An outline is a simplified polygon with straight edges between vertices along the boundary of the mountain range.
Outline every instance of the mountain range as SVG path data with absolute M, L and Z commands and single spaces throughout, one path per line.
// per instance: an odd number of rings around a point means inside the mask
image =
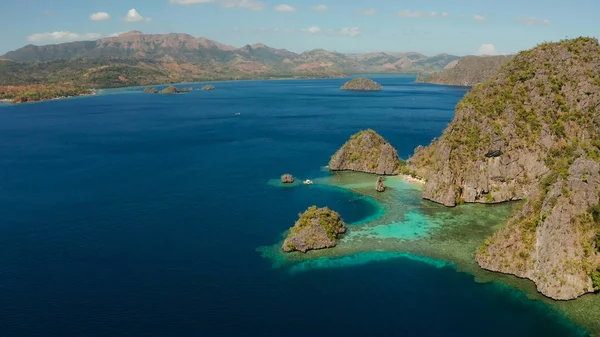
M 426 77 L 421 74 L 416 81 L 423 83 L 431 83 L 448 85 L 467 86 L 472 86 L 486 81 L 493 77 L 502 67 L 514 57 L 514 55 L 500 55 L 496 56 L 465 56 L 447 65 L 444 70 L 432 74 Z
M 41 46 L 29 45 L 7 53 L 0 58 L 11 62 L 0 62 L 0 85 L 16 85 L 65 82 L 98 87 L 109 87 L 206 80 L 283 77 L 338 77 L 360 73 L 431 73 L 441 70 L 459 57 L 454 55 L 442 54 L 430 57 L 415 52 L 401 53 L 382 53 L 345 54 L 318 49 L 300 53 L 270 47 L 259 43 L 238 48 L 204 38 L 197 38 L 187 34 L 144 34 L 138 30 L 94 41 L 83 41 Z

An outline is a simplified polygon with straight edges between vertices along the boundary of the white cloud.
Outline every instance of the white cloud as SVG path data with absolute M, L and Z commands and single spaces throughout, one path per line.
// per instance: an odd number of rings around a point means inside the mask
M 320 5 L 309 7 L 312 9 L 310 10 L 317 11 L 325 11 L 329 8 L 325 5 L 321 4 Z
M 493 44 L 482 44 L 479 48 L 476 54 L 477 55 L 497 55 L 499 54 Z
M 296 10 L 297 9 L 289 5 L 285 4 L 282 4 L 275 7 L 275 10 L 279 12 L 295 12 Z
M 514 19 L 515 22 L 521 24 L 534 26 L 532 25 L 542 25 L 546 26 L 550 24 L 549 20 L 546 19 L 542 20 L 535 17 L 519 17 Z
M 362 34 L 360 30 L 359 27 L 344 27 L 339 30 L 339 34 L 347 36 L 354 37 Z
M 109 20 L 111 17 L 108 13 L 104 12 L 97 12 L 90 15 L 90 19 L 94 21 L 100 21 Z
M 148 22 L 152 19 L 148 18 L 145 18 L 139 14 L 135 8 L 133 8 L 128 11 L 126 16 L 123 20 L 127 22 L 139 22 L 143 21 Z
M 313 26 L 305 29 L 301 29 L 302 32 L 312 34 L 321 34 L 333 36 L 344 36 L 355 37 L 361 35 L 362 33 L 358 27 L 345 27 L 338 29 L 323 29 L 317 26 Z
M 68 42 L 80 40 L 93 40 L 97 39 L 101 37 L 101 35 L 97 33 L 92 33 L 80 34 L 74 33 L 67 31 L 58 31 L 54 32 L 47 32 L 35 34 L 28 36 L 27 40 L 30 42 L 44 42 L 48 41 L 57 42 Z
M 313 26 L 306 29 L 302 29 L 302 31 L 307 33 L 314 34 L 320 33 L 322 31 L 320 27 L 316 26 Z
M 175 4 L 185 5 L 203 3 L 210 3 L 215 1 L 213 0 L 170 0 L 170 3 Z
M 258 0 L 221 0 L 221 3 L 224 8 L 237 8 L 248 9 L 254 11 L 259 11 L 264 9 L 265 7 L 264 3 Z
M 473 18 L 476 22 L 477 21 L 481 22 L 486 21 L 486 17 L 482 15 L 474 15 Z
M 112 34 L 111 34 L 107 37 L 117 37 L 121 35 L 122 34 L 127 33 L 125 32 L 120 32 Z
M 425 12 L 417 11 L 403 10 L 398 12 L 398 16 L 400 17 L 415 18 L 438 17 L 446 17 L 450 16 L 450 13 L 446 12 Z

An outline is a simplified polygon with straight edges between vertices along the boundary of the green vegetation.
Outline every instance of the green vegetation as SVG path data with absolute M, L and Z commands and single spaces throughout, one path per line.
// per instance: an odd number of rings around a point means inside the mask
M 320 209 L 313 205 L 306 210 L 299 218 L 294 227 L 290 228 L 290 236 L 308 227 L 313 226 L 315 221 L 324 229 L 328 238 L 332 240 L 335 240 L 341 228 L 345 227 L 345 225 L 338 213 L 326 207 Z
M 590 275 L 590 276 L 592 280 L 594 292 L 600 292 L 600 270 L 596 269 L 595 270 L 594 269 Z
M 347 170 L 385 175 L 399 174 L 399 159 L 396 150 L 382 137 L 373 130 L 369 129 L 363 130 L 351 136 L 349 140 L 331 157 L 329 164 L 330 170 Z
M 414 178 L 420 179 L 420 178 L 414 170 L 410 169 L 406 162 L 406 161 L 400 159 L 399 162 L 400 172 L 401 174 L 410 176 Z
M 8 100 L 13 103 L 21 103 L 69 97 L 92 94 L 92 90 L 67 84 L 55 84 L 51 85 L 40 85 L 18 86 L 0 86 L 0 100 Z
M 384 88 L 378 83 L 370 79 L 359 77 L 357 77 L 345 83 L 341 88 L 341 90 L 364 91 L 378 91 Z
M 175 94 L 180 92 L 180 90 L 174 86 L 168 86 L 168 87 L 164 89 L 159 93 L 164 94 Z
M 147 87 L 143 90 L 143 92 L 148 93 L 152 93 L 154 94 L 159 93 L 158 89 L 149 86 Z

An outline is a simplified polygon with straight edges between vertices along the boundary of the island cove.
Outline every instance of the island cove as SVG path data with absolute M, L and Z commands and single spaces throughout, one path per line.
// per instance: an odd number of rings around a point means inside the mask
M 353 224 L 336 247 L 325 253 L 311 253 L 310 258 L 333 258 L 371 251 L 413 253 L 474 266 L 474 259 L 483 268 L 529 279 L 535 283 L 536 290 L 550 298 L 567 301 L 600 290 L 600 212 L 598 202 L 600 143 L 596 140 L 600 102 L 600 75 L 588 69 L 598 69 L 600 46 L 595 39 L 579 38 L 574 40 L 543 44 L 530 51 L 520 53 L 488 81 L 475 87 L 457 106 L 455 118 L 440 138 L 427 147 L 418 147 L 407 164 L 398 160 L 396 150 L 372 130 L 363 131 L 353 136 L 331 159 L 329 167 L 337 178 L 323 178 L 320 184 L 348 190 L 381 203 L 394 205 L 371 221 Z M 376 196 L 373 187 L 381 178 L 374 179 L 366 186 L 354 181 L 347 182 L 339 171 L 357 171 L 382 175 L 397 174 L 402 168 L 426 179 L 425 187 L 415 198 L 428 199 L 447 206 L 463 205 L 455 209 L 440 209 L 426 201 L 413 207 L 402 201 L 403 195 L 393 195 L 403 188 L 391 178 L 386 179 L 387 191 Z M 561 309 L 593 331 L 599 331 L 600 305 L 582 315 L 578 304 L 586 300 L 555 303 L 534 292 L 529 293 Z M 271 249 L 263 248 L 263 255 L 278 261 L 304 263 L 305 256 L 284 257 Z M 464 202 L 488 204 L 503 203 L 495 206 L 463 206 Z M 522 200 L 517 210 L 505 201 Z M 587 303 L 598 302 L 598 296 L 590 295 Z M 545 74 L 552 74 L 552 81 L 544 81 Z M 528 285 L 512 282 L 518 287 L 527 289 Z M 486 274 L 475 267 L 474 274 Z M 560 59 L 555 55 L 570 55 Z

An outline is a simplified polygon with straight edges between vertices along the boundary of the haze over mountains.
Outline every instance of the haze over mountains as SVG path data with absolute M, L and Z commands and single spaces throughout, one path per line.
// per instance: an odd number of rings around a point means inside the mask
M 209 79 L 250 78 L 276 76 L 295 77 L 336 77 L 356 73 L 430 73 L 442 70 L 451 62 L 457 60 L 457 56 L 442 54 L 430 57 L 415 52 L 401 53 L 386 53 L 344 54 L 318 49 L 298 54 L 284 49 L 273 48 L 259 43 L 238 48 L 203 38 L 197 38 L 187 34 L 144 34 L 138 31 L 132 31 L 118 36 L 105 38 L 95 41 L 83 41 L 42 46 L 28 45 L 0 57 L 17 62 L 0 62 L 0 84 L 11 85 L 51 82 L 59 80 L 51 73 L 60 72 L 64 76 L 60 79 L 100 86 L 113 86 L 147 84 L 156 81 L 187 81 Z M 144 72 L 143 78 L 132 80 L 132 76 L 138 76 Z

